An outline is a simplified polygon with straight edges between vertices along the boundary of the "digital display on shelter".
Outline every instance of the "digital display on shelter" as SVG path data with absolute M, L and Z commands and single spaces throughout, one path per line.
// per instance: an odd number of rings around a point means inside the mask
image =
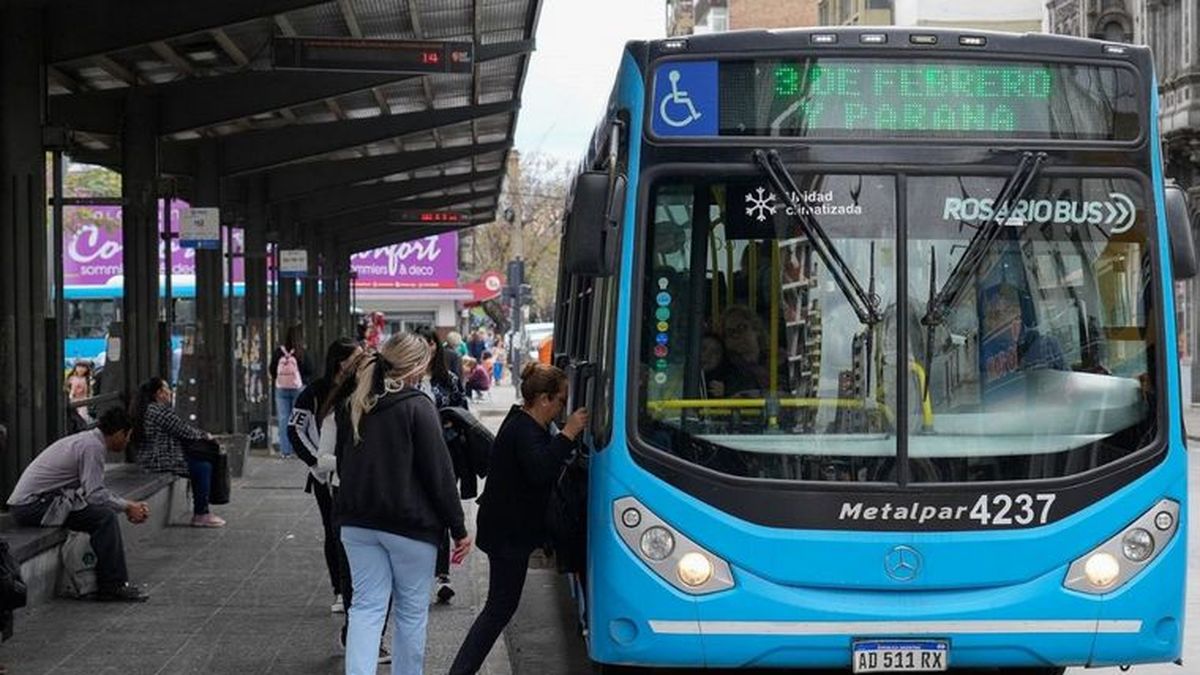
M 946 60 L 932 61 L 832 58 L 811 58 L 719 62 L 715 104 L 719 118 L 719 135 L 738 136 L 1012 138 L 1084 140 L 1135 140 L 1139 135 L 1139 95 L 1132 72 L 1122 68 L 1053 63 Z M 684 75 L 676 74 L 676 91 Z M 671 67 L 660 66 L 659 77 Z

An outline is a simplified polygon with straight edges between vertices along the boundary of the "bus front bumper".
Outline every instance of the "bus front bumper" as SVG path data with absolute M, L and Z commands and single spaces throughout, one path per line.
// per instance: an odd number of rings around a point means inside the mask
M 1121 588 L 1101 597 L 1064 589 L 1065 567 L 1020 584 L 984 589 L 933 591 L 872 591 L 802 588 L 779 585 L 734 567 L 735 588 L 706 596 L 687 596 L 650 573 L 618 540 L 605 553 L 605 572 L 592 576 L 591 657 L 603 663 L 696 667 L 782 667 L 845 668 L 850 666 L 853 641 L 865 638 L 912 638 L 948 640 L 951 667 L 1104 666 L 1175 661 L 1181 654 L 1184 598 L 1163 589 L 1181 589 L 1186 561 L 1178 536 L 1148 568 Z

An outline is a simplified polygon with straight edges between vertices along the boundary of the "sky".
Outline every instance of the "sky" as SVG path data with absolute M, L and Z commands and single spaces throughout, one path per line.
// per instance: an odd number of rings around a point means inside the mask
M 537 48 L 532 57 L 524 87 L 516 134 L 516 147 L 523 153 L 541 152 L 572 164 L 580 159 L 603 112 L 613 85 L 624 45 L 628 40 L 662 38 L 665 32 L 665 0 L 544 0 L 536 35 Z

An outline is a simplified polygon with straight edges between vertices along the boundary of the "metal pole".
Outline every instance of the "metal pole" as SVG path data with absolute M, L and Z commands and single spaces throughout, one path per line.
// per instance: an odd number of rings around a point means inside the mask
M 232 224 L 226 227 L 226 249 L 227 253 L 226 282 L 226 313 L 227 317 L 226 332 L 226 359 L 228 371 L 228 426 L 231 433 L 237 433 L 239 426 L 238 422 L 237 405 L 238 400 L 236 383 L 237 365 L 234 336 L 235 332 L 234 320 L 234 288 L 233 275 L 235 254 L 234 249 L 234 228 Z
M 53 191 L 54 205 L 52 211 L 53 220 L 51 249 L 53 256 L 52 306 L 55 319 L 54 347 L 51 351 L 54 368 L 51 372 L 58 374 L 63 367 L 67 317 L 63 287 L 64 283 L 63 241 L 64 225 L 64 209 L 62 200 L 64 196 L 64 178 L 65 166 L 61 149 L 56 149 L 53 154 Z M 52 411 L 53 417 L 50 432 L 56 436 L 62 436 L 65 431 L 67 396 L 60 377 L 54 389 L 58 403 L 57 410 Z
M 178 373 L 174 372 L 174 349 L 173 340 L 174 334 L 175 312 L 173 297 L 173 243 L 174 239 L 173 214 L 173 203 L 175 199 L 175 192 L 174 181 L 171 186 L 165 199 L 163 220 L 164 228 L 161 238 L 165 258 L 164 281 L 163 314 L 166 330 L 167 347 L 166 348 L 167 360 L 164 367 L 168 374 L 168 378 L 173 384 L 177 378 Z

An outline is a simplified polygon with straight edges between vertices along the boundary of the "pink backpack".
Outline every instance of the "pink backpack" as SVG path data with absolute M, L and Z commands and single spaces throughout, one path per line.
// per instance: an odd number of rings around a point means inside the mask
M 293 351 L 289 350 L 285 348 L 281 348 L 282 355 L 278 363 L 275 382 L 278 389 L 301 389 L 303 385 L 298 363 Z

